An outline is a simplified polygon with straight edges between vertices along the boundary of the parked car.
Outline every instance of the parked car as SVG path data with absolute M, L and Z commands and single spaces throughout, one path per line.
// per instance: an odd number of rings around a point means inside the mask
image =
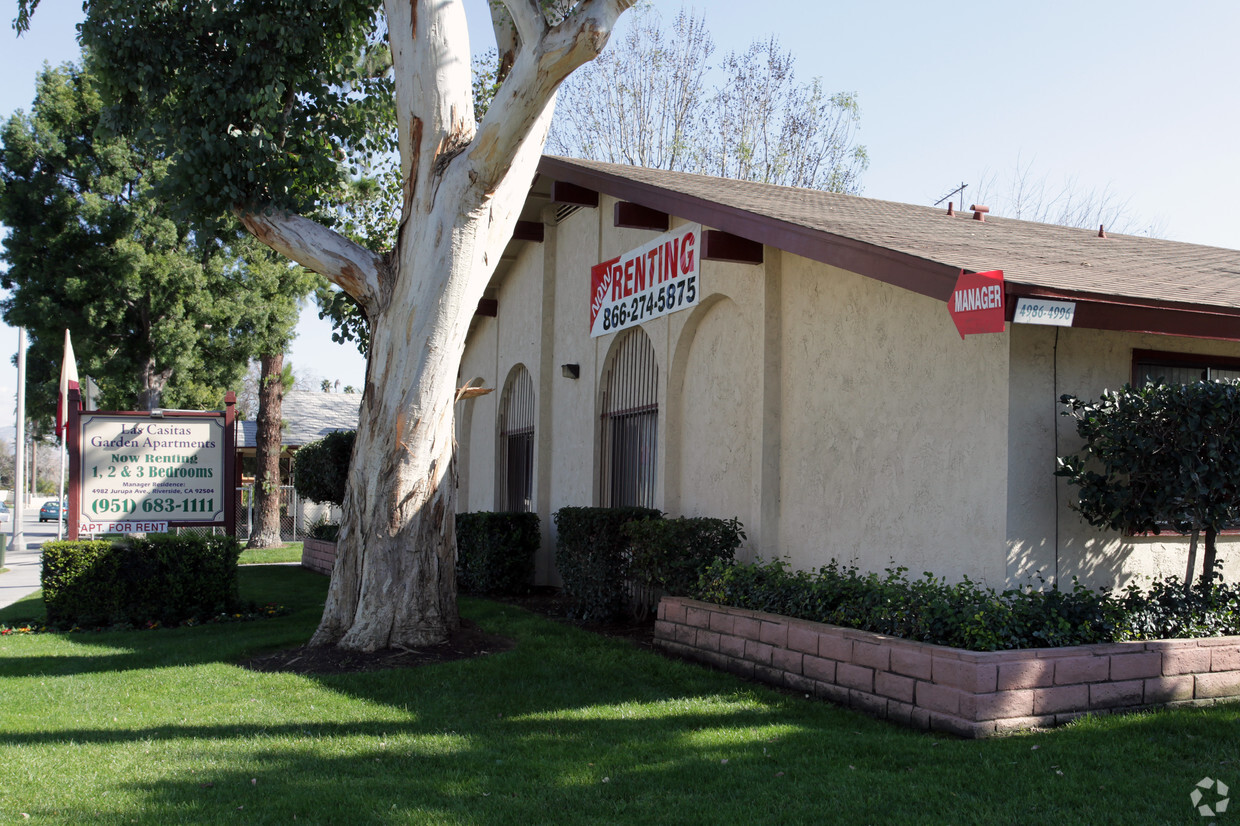
M 60 518 L 62 509 L 60 501 L 50 500 L 41 507 L 39 513 L 39 522 L 55 521 Z
M 0 525 L 11 523 L 12 515 L 7 505 L 0 501 Z

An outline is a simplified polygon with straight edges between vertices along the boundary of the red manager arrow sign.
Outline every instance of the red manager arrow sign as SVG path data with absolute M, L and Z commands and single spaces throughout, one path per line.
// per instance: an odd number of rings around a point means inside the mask
M 986 333 L 1001 333 L 1005 330 L 1004 285 L 1003 272 L 999 270 L 977 273 L 965 273 L 962 269 L 948 303 L 949 313 L 962 338 L 968 335 Z

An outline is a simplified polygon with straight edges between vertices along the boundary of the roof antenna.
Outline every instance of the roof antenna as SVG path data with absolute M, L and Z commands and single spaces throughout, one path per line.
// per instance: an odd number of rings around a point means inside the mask
M 968 185 L 962 182 L 960 186 L 945 195 L 934 203 L 934 207 L 939 205 L 959 192 L 961 195 L 960 203 L 964 203 L 963 193 Z M 955 215 L 951 205 L 949 205 L 948 215 Z

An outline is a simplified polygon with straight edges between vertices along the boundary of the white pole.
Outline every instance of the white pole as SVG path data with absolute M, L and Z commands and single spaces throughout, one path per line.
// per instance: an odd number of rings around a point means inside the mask
M 12 548 L 15 553 L 25 552 L 25 539 L 23 525 L 24 510 L 23 503 L 25 492 L 25 408 L 25 373 L 26 351 L 26 331 L 24 327 L 19 327 L 17 362 L 17 406 L 15 472 L 15 498 L 13 516 L 13 535 Z
M 65 437 L 67 434 L 67 427 L 65 433 L 61 435 L 60 444 L 60 476 L 58 492 L 58 500 L 61 510 L 66 511 L 65 506 L 65 489 L 66 481 L 67 449 Z M 67 516 L 67 512 L 62 512 L 57 525 L 57 540 L 64 540 L 64 527 Z

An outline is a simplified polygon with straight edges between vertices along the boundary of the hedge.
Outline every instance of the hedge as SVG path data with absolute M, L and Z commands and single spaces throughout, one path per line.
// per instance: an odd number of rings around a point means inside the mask
M 236 567 L 242 546 L 232 537 L 156 535 L 107 541 L 49 542 L 42 546 L 42 586 L 48 621 L 52 625 L 106 626 L 126 623 L 138 625 L 154 622 L 173 624 L 194 618 L 205 618 L 241 608 Z
M 634 507 L 618 508 L 564 507 L 552 516 L 557 527 L 556 564 L 570 602 L 570 616 L 587 621 L 607 621 L 618 615 L 626 605 L 629 583 L 629 540 L 623 529 L 625 524 L 639 520 L 661 518 L 661 512 L 653 509 Z
M 458 514 L 456 518 L 457 556 L 456 574 L 458 587 L 462 592 L 491 595 L 508 595 L 524 593 L 530 589 L 534 574 L 534 556 L 540 544 L 540 519 L 535 513 L 513 513 L 475 512 Z
M 1240 634 L 1240 587 L 1216 583 L 1211 589 L 1196 585 L 1187 594 L 1177 577 L 1156 580 L 1146 589 L 1133 584 L 1120 593 L 1088 588 L 1074 581 L 1073 588 L 1021 588 L 997 592 L 966 579 L 953 585 L 928 573 L 916 580 L 908 580 L 905 567 L 887 569 L 883 575 L 861 572 L 833 561 L 816 572 L 792 571 L 782 560 L 740 565 L 717 561 L 706 569 L 690 596 L 709 602 L 854 628 L 919 641 L 979 651 L 1066 646 L 1123 641 Z
M 646 519 L 625 524 L 622 529 L 631 544 L 631 576 L 637 583 L 661 589 L 673 595 L 688 595 L 696 585 L 703 570 L 716 560 L 731 561 L 746 535 L 738 518 L 724 519 L 704 517 L 683 517 L 671 519 Z

